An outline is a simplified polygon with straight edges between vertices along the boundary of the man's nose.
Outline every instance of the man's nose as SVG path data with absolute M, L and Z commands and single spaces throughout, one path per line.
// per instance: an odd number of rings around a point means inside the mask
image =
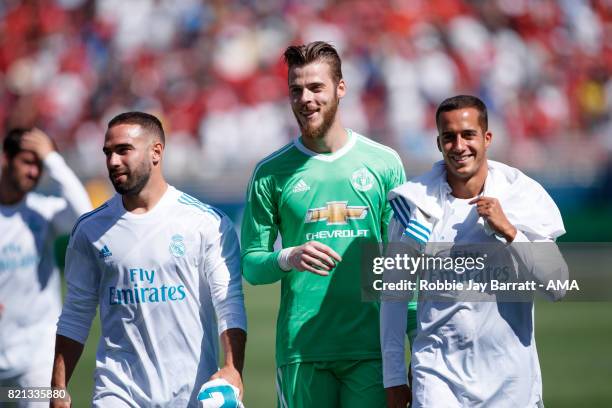
M 465 149 L 466 145 L 466 141 L 465 140 L 461 135 L 462 134 L 457 134 L 453 142 L 453 149 L 457 151 L 461 151 Z
M 112 168 L 117 167 L 121 164 L 120 163 L 119 155 L 118 155 L 114 153 L 110 153 L 107 158 L 107 165 Z
M 313 92 L 306 88 L 304 88 L 301 93 L 299 97 L 299 101 L 303 104 L 310 102 L 312 100 Z
M 28 174 L 30 178 L 37 178 L 40 176 L 41 172 L 41 170 L 39 166 L 37 165 L 31 164 L 33 165 L 30 165 L 28 170 Z

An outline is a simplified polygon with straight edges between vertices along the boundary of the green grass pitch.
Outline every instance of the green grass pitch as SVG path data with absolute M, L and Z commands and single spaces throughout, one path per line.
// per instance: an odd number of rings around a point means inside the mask
M 546 407 L 612 407 L 612 351 L 612 303 L 552 303 L 541 301 L 536 304 L 536 337 L 544 384 L 544 398 Z M 246 406 L 250 408 L 276 407 L 275 381 L 274 346 L 275 323 L 279 299 L 279 284 L 253 287 L 245 283 L 245 293 L 249 327 L 246 362 L 244 376 Z M 95 350 L 99 332 L 99 325 L 96 319 L 84 352 L 69 387 L 75 406 L 80 407 L 90 405 L 93 372 L 95 365 Z

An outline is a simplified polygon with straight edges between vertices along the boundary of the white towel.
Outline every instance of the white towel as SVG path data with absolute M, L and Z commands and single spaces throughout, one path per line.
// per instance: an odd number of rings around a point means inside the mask
M 488 160 L 488 172 L 483 192 L 484 196 L 497 198 L 508 220 L 520 231 L 553 240 L 565 233 L 561 215 L 555 203 L 541 185 L 517 169 L 496 161 Z M 397 217 L 406 229 L 406 234 L 410 233 L 426 243 L 431 235 L 437 221 L 442 218 L 444 201 L 450 189 L 446 179 L 446 169 L 443 160 L 435 163 L 430 171 L 413 179 L 389 192 L 388 197 Z M 491 235 L 495 232 L 480 217 L 479 222 L 483 224 L 487 232 Z

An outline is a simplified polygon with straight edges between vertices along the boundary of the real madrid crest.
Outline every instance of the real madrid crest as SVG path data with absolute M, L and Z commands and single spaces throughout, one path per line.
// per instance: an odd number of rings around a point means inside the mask
M 374 177 L 370 171 L 365 168 L 360 168 L 362 169 L 357 170 L 352 174 L 351 179 L 351 183 L 356 190 L 363 191 L 367 191 L 371 189 L 374 183 Z
M 184 240 L 183 236 L 179 234 L 176 234 L 171 237 L 171 242 L 169 246 L 169 249 L 172 255 L 177 258 L 182 257 L 185 253 L 185 247 Z

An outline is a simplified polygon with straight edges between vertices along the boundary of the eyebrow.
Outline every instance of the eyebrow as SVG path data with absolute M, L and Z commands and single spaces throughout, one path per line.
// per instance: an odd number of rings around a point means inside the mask
M 454 134 L 459 133 L 463 134 L 468 133 L 476 134 L 479 132 L 475 129 L 462 129 L 464 130 L 456 131 L 446 131 L 441 133 L 440 135 L 443 136 L 456 135 Z
M 128 148 L 135 147 L 131 144 L 127 143 L 121 143 L 123 144 L 118 144 L 110 147 L 104 146 L 102 150 L 105 152 L 122 148 Z
M 290 84 L 289 87 L 291 89 L 300 89 L 305 87 L 308 88 L 320 86 L 324 86 L 325 84 L 324 82 L 320 81 L 314 81 L 316 82 L 311 82 L 306 84 L 303 86 L 295 84 Z

